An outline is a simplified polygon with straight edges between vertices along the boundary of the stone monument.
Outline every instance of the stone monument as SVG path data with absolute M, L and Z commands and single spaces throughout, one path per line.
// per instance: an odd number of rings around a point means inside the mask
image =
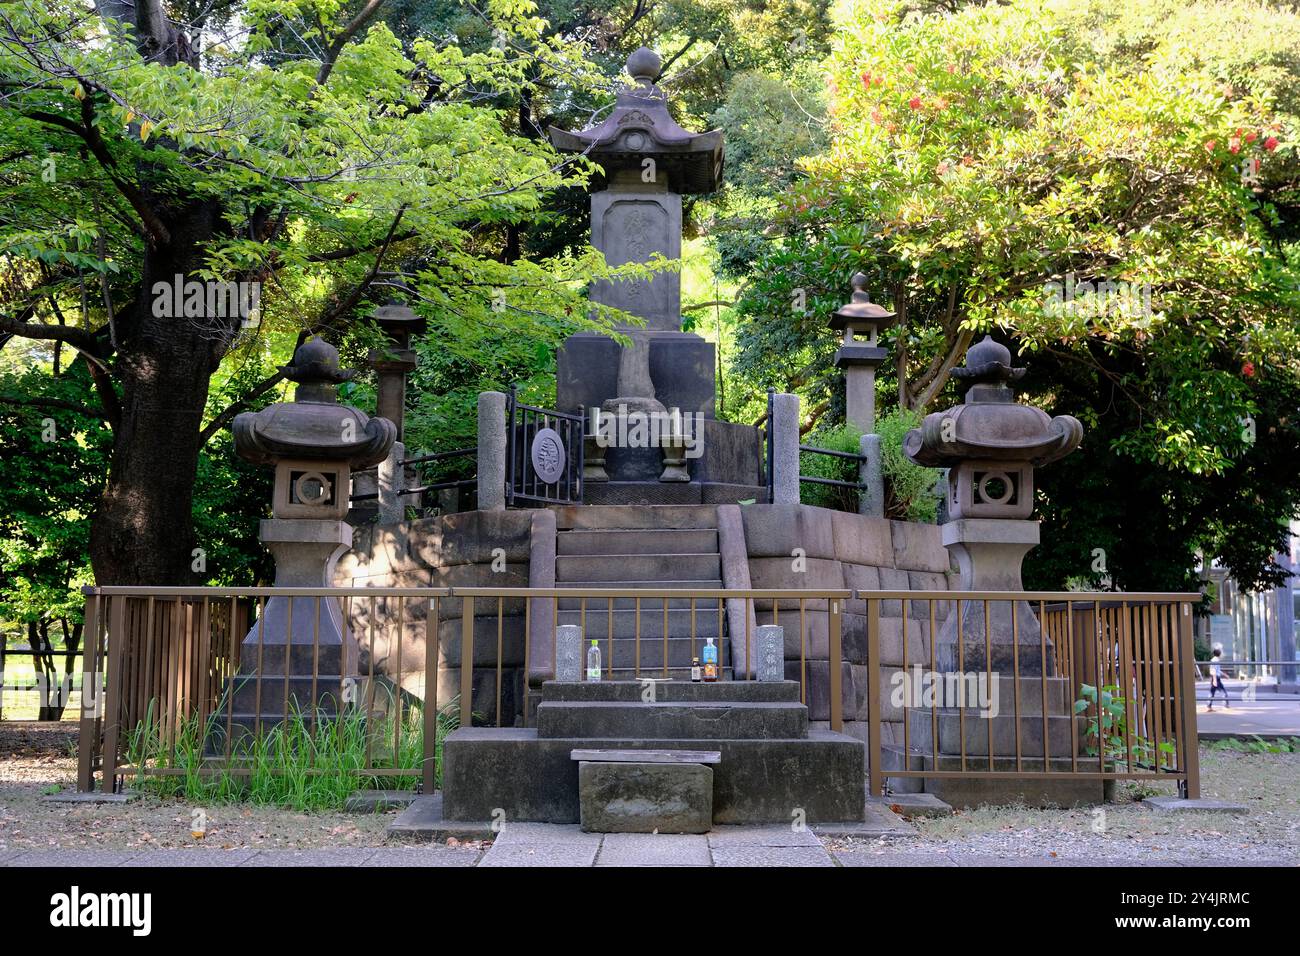
M 300 344 L 284 373 L 297 385 L 294 400 L 238 415 L 232 424 L 237 452 L 247 460 L 275 467 L 272 518 L 261 520 L 260 537 L 276 559 L 276 588 L 332 587 L 335 561 L 352 545 L 352 527 L 342 520 L 348 511 L 351 470 L 375 464 L 386 456 L 397 435 L 394 423 L 337 403 L 336 387 L 356 373 L 339 369 L 338 350 L 318 336 Z M 246 729 L 273 725 L 283 719 L 287 704 L 306 712 L 337 713 L 345 697 L 343 683 L 357 673 L 358 650 L 335 599 L 275 596 L 266 601 L 261 617 L 242 641 L 239 672 L 232 680 L 233 692 L 222 707 L 232 707 L 232 723 Z M 224 731 L 225 714 L 218 720 Z
M 631 341 L 625 347 L 609 336 L 585 332 L 570 336 L 557 356 L 557 409 L 603 416 L 601 428 L 588 421 L 584 495 L 588 503 L 680 503 L 743 500 L 762 494 L 757 433 L 752 429 L 715 420 L 715 348 L 698 335 L 681 331 L 680 274 L 669 269 L 644 280 L 601 281 L 592 286 L 591 299 L 642 319 L 644 325 L 620 324 L 617 329 Z M 548 134 L 557 150 L 589 156 L 600 168 L 590 200 L 592 243 L 611 265 L 649 263 L 657 253 L 670 260 L 681 258 L 682 194 L 710 193 L 719 187 L 723 164 L 722 132 L 689 133 L 671 118 L 665 93 L 655 84 L 662 66 L 659 56 L 644 46 L 630 56 L 626 68 L 633 82 L 619 93 L 612 112 L 601 123 L 575 133 L 551 127 Z

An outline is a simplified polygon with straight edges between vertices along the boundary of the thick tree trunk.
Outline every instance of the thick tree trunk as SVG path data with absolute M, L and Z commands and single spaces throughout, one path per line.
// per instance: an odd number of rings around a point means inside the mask
M 109 478 L 92 521 L 89 550 L 97 583 L 127 585 L 182 585 L 193 583 L 193 549 L 203 544 L 194 540 L 192 509 L 201 431 L 210 378 L 228 348 L 240 318 L 154 316 L 154 283 L 189 279 L 201 265 L 204 246 L 223 228 L 219 203 L 195 201 L 165 217 L 171 242 L 146 251 L 139 295 L 133 309 L 120 317 L 116 376 L 122 387 L 120 419 L 115 430 Z

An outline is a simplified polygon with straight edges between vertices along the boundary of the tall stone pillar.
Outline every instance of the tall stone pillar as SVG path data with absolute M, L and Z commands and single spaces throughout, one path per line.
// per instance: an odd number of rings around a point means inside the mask
M 398 440 L 404 440 L 404 422 L 407 378 L 417 366 L 417 354 L 410 346 L 410 336 L 423 333 L 427 327 L 426 321 L 403 303 L 392 303 L 379 307 L 371 317 L 387 335 L 390 343 L 388 348 L 370 350 L 367 361 L 377 371 L 377 415 L 390 421 L 396 426 Z
M 796 394 L 777 393 L 772 396 L 772 420 L 767 424 L 772 430 L 772 463 L 773 481 L 772 504 L 796 504 L 800 502 L 799 457 L 800 431 L 800 400 Z
M 507 443 L 506 428 L 507 396 L 500 392 L 491 391 L 479 393 L 477 413 L 477 506 L 479 510 L 504 510 L 506 505 L 505 487 L 507 479 Z

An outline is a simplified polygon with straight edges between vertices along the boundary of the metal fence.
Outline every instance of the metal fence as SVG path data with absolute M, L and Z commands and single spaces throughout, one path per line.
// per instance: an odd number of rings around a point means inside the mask
M 753 679 L 758 625 L 783 626 L 785 678 L 799 682 L 801 699 L 832 731 L 865 724 L 871 791 L 882 793 L 886 777 L 1057 776 L 1175 780 L 1188 796 L 1198 795 L 1191 612 L 1196 595 L 914 591 L 532 588 L 105 588 L 88 590 L 87 608 L 78 779 L 80 790 L 117 788 L 125 778 L 156 773 L 248 773 L 245 745 L 297 723 L 302 739 L 349 719 L 358 733 L 358 767 L 369 777 L 404 780 L 432 792 L 439 778 L 441 727 L 530 725 L 541 683 L 555 675 L 555 624 L 565 614 L 599 643 L 612 679 L 684 678 L 707 638 L 715 638 L 725 679 Z M 981 714 L 977 702 L 904 699 L 896 713 L 889 696 L 912 667 L 936 675 L 957 673 L 1008 692 L 1012 708 L 1003 714 Z M 885 768 L 885 727 L 902 755 L 903 765 Z M 352 639 L 331 643 L 332 626 L 347 621 Z

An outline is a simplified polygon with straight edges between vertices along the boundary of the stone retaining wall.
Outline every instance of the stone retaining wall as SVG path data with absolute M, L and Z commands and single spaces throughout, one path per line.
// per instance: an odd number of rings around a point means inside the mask
M 751 586 L 756 589 L 830 589 L 947 590 L 953 572 L 938 526 L 881 519 L 805 505 L 754 505 L 741 507 Z M 787 678 L 799 678 L 801 645 L 806 641 L 808 704 L 814 726 L 829 726 L 829 677 L 827 618 L 824 601 L 806 601 L 805 630 L 801 638 L 797 600 L 781 600 L 775 615 L 770 602 L 757 602 L 757 623 L 779 623 L 785 627 Z M 842 619 L 842 705 L 845 733 L 867 740 L 867 670 L 866 601 L 851 600 Z M 890 706 L 890 682 L 902 663 L 903 609 L 900 600 L 882 603 L 880 629 L 881 666 L 882 741 L 887 744 L 902 740 L 901 712 Z M 912 661 L 928 658 L 929 602 L 909 602 L 907 632 Z M 947 616 L 947 602 L 935 602 L 935 626 Z
M 391 525 L 369 525 L 355 529 L 353 549 L 339 560 L 334 584 L 349 587 L 528 587 L 531 511 L 474 511 Z M 397 599 L 377 599 L 373 602 L 362 599 L 354 601 L 349 621 L 362 647 L 362 673 L 367 672 L 372 618 L 375 671 L 392 675 L 400 670 L 404 689 L 423 698 L 428 603 L 408 598 L 401 615 L 401 642 L 392 639 L 400 631 Z M 487 723 L 496 725 L 496 670 L 498 635 L 498 601 L 479 598 L 475 603 L 473 709 Z M 502 600 L 500 637 L 503 663 L 501 705 L 503 726 L 514 726 L 522 719 L 524 667 L 524 601 Z M 438 702 L 441 710 L 459 695 L 461 654 L 462 600 L 439 600 Z

